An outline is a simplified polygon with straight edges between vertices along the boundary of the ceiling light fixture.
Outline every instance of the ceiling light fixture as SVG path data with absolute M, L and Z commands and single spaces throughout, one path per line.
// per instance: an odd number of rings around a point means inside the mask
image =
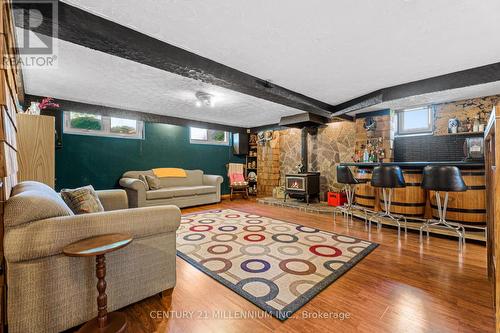
M 196 103 L 194 104 L 198 107 L 204 106 L 203 105 L 211 107 L 214 107 L 214 96 L 208 93 L 200 91 L 197 91 L 195 95 L 197 99 Z

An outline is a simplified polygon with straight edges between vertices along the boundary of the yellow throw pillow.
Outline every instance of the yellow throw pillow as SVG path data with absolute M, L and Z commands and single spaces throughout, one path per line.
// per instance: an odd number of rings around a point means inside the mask
M 99 212 L 105 211 L 92 185 L 86 186 L 74 189 L 62 189 L 60 193 L 62 198 L 66 204 L 70 207 L 74 214 L 83 214 Z
M 169 177 L 181 178 L 185 178 L 187 177 L 187 173 L 184 169 L 176 168 L 156 168 L 152 170 L 155 176 L 160 178 Z

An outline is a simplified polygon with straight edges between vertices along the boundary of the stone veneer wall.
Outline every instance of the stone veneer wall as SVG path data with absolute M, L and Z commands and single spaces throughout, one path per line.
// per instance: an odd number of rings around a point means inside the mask
M 281 134 L 280 131 L 274 131 L 272 140 L 268 141 L 263 145 L 259 144 L 257 147 L 257 173 L 258 177 L 257 188 L 257 194 L 259 197 L 272 196 L 274 187 L 279 186 L 280 178 L 280 165 L 279 161 L 280 155 L 280 138 Z
M 322 200 L 325 200 L 325 193 L 332 188 L 341 188 L 336 182 L 336 164 L 343 162 L 352 161 L 356 136 L 355 129 L 355 123 L 345 121 L 341 122 L 330 123 L 326 126 L 319 127 L 317 135 L 309 135 L 308 144 L 309 171 L 319 171 L 321 174 L 321 183 Z M 284 185 L 284 176 L 288 173 L 296 173 L 295 166 L 300 163 L 301 133 L 299 129 L 288 129 L 279 131 L 279 141 L 280 154 L 279 159 L 280 181 L 280 185 Z

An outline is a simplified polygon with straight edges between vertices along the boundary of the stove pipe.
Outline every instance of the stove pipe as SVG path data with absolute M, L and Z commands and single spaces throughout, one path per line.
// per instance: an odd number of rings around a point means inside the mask
M 303 167 L 302 172 L 306 173 L 309 171 L 308 160 L 308 134 L 313 135 L 317 135 L 318 127 L 327 123 L 328 123 L 328 119 L 324 117 L 314 114 L 308 112 L 295 115 L 281 117 L 279 125 L 281 126 L 297 128 L 301 128 L 301 163 Z
M 304 172 L 308 172 L 309 168 L 308 167 L 308 129 L 304 126 L 301 130 L 301 163 L 303 167 Z

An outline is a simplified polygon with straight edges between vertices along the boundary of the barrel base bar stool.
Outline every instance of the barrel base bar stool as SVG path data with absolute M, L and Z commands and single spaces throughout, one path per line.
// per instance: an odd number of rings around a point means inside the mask
M 427 220 L 420 228 L 420 242 L 422 242 L 422 235 L 425 229 L 428 238 L 429 236 L 429 226 L 438 227 L 450 229 L 458 235 L 459 245 L 459 251 L 461 252 L 465 244 L 465 229 L 463 225 L 459 223 L 446 221 L 446 213 L 449 196 L 449 192 L 464 192 L 468 189 L 462 177 L 460 170 L 455 166 L 433 166 L 432 165 L 424 167 L 423 175 L 422 188 L 432 191 L 435 191 L 435 197 L 439 220 L 433 219 Z M 441 202 L 441 192 L 444 192 L 444 200 Z
M 395 222 L 398 228 L 398 237 L 400 237 L 401 231 L 401 226 L 403 226 L 406 234 L 407 230 L 407 218 L 403 215 L 391 213 L 391 204 L 393 192 L 393 189 L 398 188 L 402 188 L 406 186 L 403 174 L 399 166 L 391 166 L 381 165 L 374 168 L 372 173 L 371 186 L 382 189 L 382 194 L 384 202 L 384 210 L 380 212 L 371 211 L 372 215 L 368 218 L 368 224 L 369 230 L 371 230 L 371 223 L 372 221 L 377 223 L 377 229 L 381 230 L 381 219 L 388 218 Z
M 335 207 L 334 212 L 334 222 L 336 221 L 336 217 L 337 211 L 342 212 L 344 218 L 349 222 L 349 221 L 353 222 L 354 212 L 356 210 L 362 211 L 364 215 L 365 224 L 366 226 L 368 222 L 367 218 L 368 214 L 367 212 L 367 208 L 356 205 L 354 202 L 355 186 L 351 184 L 345 184 L 342 190 L 346 193 L 347 202 L 340 206 Z
M 334 222 L 336 222 L 336 217 L 337 211 L 341 211 L 345 220 L 346 218 L 349 226 L 349 221 L 353 222 L 353 213 L 355 209 L 363 211 L 365 219 L 365 227 L 367 224 L 367 213 L 366 208 L 360 206 L 354 205 L 354 199 L 355 189 L 356 185 L 367 181 L 360 180 L 354 177 L 350 169 L 346 166 L 337 166 L 337 182 L 343 184 L 344 184 L 343 190 L 346 194 L 347 201 L 344 205 L 335 207 L 334 212 Z

